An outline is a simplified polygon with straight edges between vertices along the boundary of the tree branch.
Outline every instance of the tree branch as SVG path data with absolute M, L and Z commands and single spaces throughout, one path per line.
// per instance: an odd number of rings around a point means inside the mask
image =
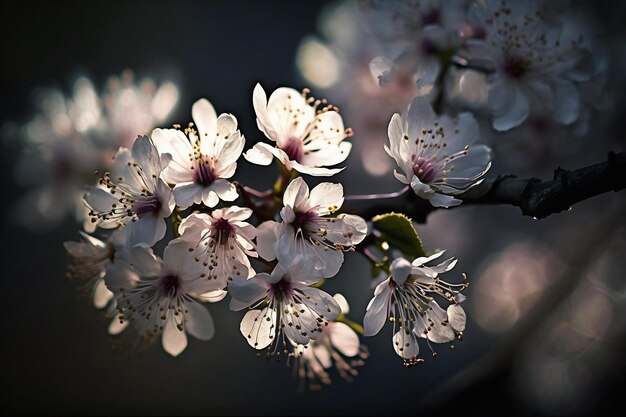
M 586 167 L 570 171 L 557 167 L 552 181 L 542 181 L 536 178 L 520 179 L 513 175 L 501 175 L 494 179 L 487 179 L 478 186 L 459 196 L 464 205 L 471 204 L 504 204 L 519 207 L 524 215 L 540 219 L 556 213 L 568 210 L 576 203 L 610 191 L 619 191 L 626 188 L 626 153 L 609 152 L 607 161 Z M 395 199 L 367 208 L 363 213 L 367 218 L 382 213 L 401 210 L 419 223 L 425 222 L 428 214 L 438 208 L 410 192 L 399 202 Z

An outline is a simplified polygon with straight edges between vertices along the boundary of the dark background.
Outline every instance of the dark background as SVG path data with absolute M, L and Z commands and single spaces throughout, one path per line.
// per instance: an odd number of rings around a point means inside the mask
M 524 387 L 511 382 L 516 350 L 533 342 L 528 331 L 518 343 L 506 340 L 510 335 L 490 336 L 470 321 L 465 341 L 453 352 L 439 347 L 440 357 L 406 371 L 392 350 L 389 330 L 366 342 L 372 354 L 356 381 L 347 384 L 335 375 L 332 387 L 319 393 L 298 392 L 288 369 L 256 357 L 237 331 L 241 315 L 229 312 L 225 302 L 209 306 L 216 322 L 216 337 L 207 343 L 194 340 L 180 357 L 173 360 L 158 345 L 141 354 L 120 354 L 109 348 L 105 321 L 64 277 L 66 256 L 61 242 L 78 238 L 76 225 L 68 220 L 49 234 L 33 234 L 16 225 L 9 209 L 13 200 L 25 191 L 14 184 L 14 167 L 19 148 L 10 144 L 2 152 L 0 171 L 2 182 L 2 269 L 0 296 L 2 336 L 0 347 L 0 404 L 3 411 L 24 414 L 419 414 L 428 412 L 533 414 L 539 410 L 523 395 Z M 208 97 L 218 111 L 235 113 L 250 146 L 262 137 L 255 124 L 250 94 L 256 82 L 261 82 L 268 92 L 281 85 L 304 88 L 293 63 L 299 40 L 316 31 L 316 19 L 327 2 L 319 1 L 128 1 L 39 1 L 4 1 L 1 6 L 1 121 L 24 122 L 35 109 L 32 93 L 35 87 L 56 87 L 68 94 L 77 74 L 87 74 L 99 88 L 108 77 L 130 67 L 136 74 L 174 78 L 182 92 L 173 120 L 184 123 L 190 119 L 191 104 L 200 97 Z M 521 218 L 517 209 L 498 207 L 462 209 L 477 230 L 499 229 L 512 240 L 523 233 L 551 244 L 548 232 L 555 225 L 573 230 L 573 236 L 584 241 L 585 234 L 576 218 L 567 217 L 539 222 Z M 576 410 L 542 408 L 538 412 L 570 413 L 600 411 L 620 401 L 624 386 L 624 358 L 610 363 L 604 376 L 582 401 L 587 405 Z M 329 284 L 329 290 L 345 288 L 358 322 L 371 295 L 366 261 L 349 255 L 341 277 Z M 485 255 L 500 248 L 503 239 L 481 234 L 457 268 L 472 273 Z M 342 173 L 337 179 L 354 193 L 397 189 L 394 182 L 363 178 L 356 167 L 352 174 Z M 606 1 L 587 8 L 606 25 L 606 33 L 617 36 L 623 33 L 619 20 L 625 8 Z M 260 187 L 271 184 L 275 173 L 268 168 L 266 176 L 251 176 L 254 171 L 248 163 L 241 163 L 238 175 Z M 616 202 L 613 193 L 581 204 L 585 211 L 599 213 Z M 470 384 L 463 384 L 461 372 L 475 363 L 487 364 L 482 372 L 474 372 Z M 624 333 L 611 339 L 611 352 L 624 351 Z M 504 356 L 490 356 L 493 348 L 512 342 Z M 623 62 L 623 47 L 610 46 L 610 55 Z M 615 132 L 623 132 L 623 119 L 611 118 Z M 438 234 L 431 231 L 429 247 L 439 247 Z M 359 164 L 352 155 L 347 164 Z M 438 216 L 444 226 L 447 214 Z M 622 138 L 612 143 L 623 146 Z

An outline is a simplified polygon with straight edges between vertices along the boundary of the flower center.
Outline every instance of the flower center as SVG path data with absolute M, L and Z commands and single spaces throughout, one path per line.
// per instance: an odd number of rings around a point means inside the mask
M 294 137 L 290 137 L 285 144 L 281 149 L 286 153 L 290 160 L 300 162 L 304 154 L 303 143 L 299 138 Z
M 167 275 L 160 278 L 158 286 L 160 293 L 161 297 L 169 297 L 175 295 L 179 288 L 179 281 L 177 276 L 171 275 Z
M 217 241 L 223 243 L 221 244 L 226 244 L 228 241 L 228 239 L 233 231 L 233 228 L 227 220 L 223 218 L 220 218 L 212 223 L 211 229 Z
M 197 168 L 194 172 L 194 182 L 206 187 L 212 184 L 215 179 L 215 175 L 212 168 L 210 166 L 207 161 L 202 160 L 198 162 Z
M 505 72 L 515 78 L 521 78 L 524 74 L 530 63 L 527 60 L 513 56 L 508 55 L 505 57 L 504 68 Z
M 412 166 L 414 174 L 419 178 L 421 182 L 425 183 L 429 183 L 434 180 L 437 173 L 436 167 L 431 161 L 426 159 L 422 157 L 416 157 L 414 154 L 413 158 L 413 166 Z
M 292 287 L 291 283 L 283 278 L 278 282 L 271 285 L 270 290 L 273 296 L 279 299 L 286 298 L 292 294 Z
M 140 198 L 133 204 L 133 210 L 140 219 L 147 214 L 152 214 L 157 212 L 161 207 L 161 202 L 156 194 L 150 194 Z
M 315 217 L 315 212 L 314 214 L 311 210 L 306 212 L 296 212 L 294 222 L 293 220 L 292 225 L 296 230 L 302 228 L 310 221 Z

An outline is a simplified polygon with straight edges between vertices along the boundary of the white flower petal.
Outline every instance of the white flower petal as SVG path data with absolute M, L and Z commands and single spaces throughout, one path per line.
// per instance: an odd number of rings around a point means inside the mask
M 260 350 L 265 348 L 271 344 L 275 336 L 276 330 L 276 316 L 274 311 L 266 307 L 262 310 L 251 310 L 246 313 L 241 322 L 240 326 L 240 330 L 242 334 L 253 348 Z
M 177 356 L 184 351 L 187 346 L 187 340 L 186 333 L 178 329 L 172 313 L 170 313 L 164 327 L 162 338 L 162 345 L 165 351 L 175 358 Z
M 190 334 L 200 340 L 209 340 L 213 338 L 215 332 L 214 323 L 211 315 L 207 309 L 198 303 L 193 302 L 189 302 L 184 305 L 188 312 L 185 316 L 186 321 L 185 324 L 185 330 Z

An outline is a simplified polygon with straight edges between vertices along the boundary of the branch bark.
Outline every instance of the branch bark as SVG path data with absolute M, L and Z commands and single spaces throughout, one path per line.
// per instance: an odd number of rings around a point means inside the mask
M 473 204 L 503 204 L 519 207 L 524 215 L 540 219 L 556 213 L 568 210 L 576 203 L 610 191 L 619 191 L 626 188 L 626 152 L 618 153 L 610 152 L 606 161 L 590 166 L 569 171 L 559 167 L 555 170 L 553 179 L 549 181 L 542 181 L 536 178 L 520 179 L 513 175 L 501 175 L 494 179 L 487 179 L 478 186 L 459 196 L 463 201 L 462 205 Z M 381 213 L 400 210 L 420 223 L 425 222 L 429 213 L 438 209 L 409 191 L 400 202 L 395 199 L 365 209 L 362 214 L 369 218 Z

